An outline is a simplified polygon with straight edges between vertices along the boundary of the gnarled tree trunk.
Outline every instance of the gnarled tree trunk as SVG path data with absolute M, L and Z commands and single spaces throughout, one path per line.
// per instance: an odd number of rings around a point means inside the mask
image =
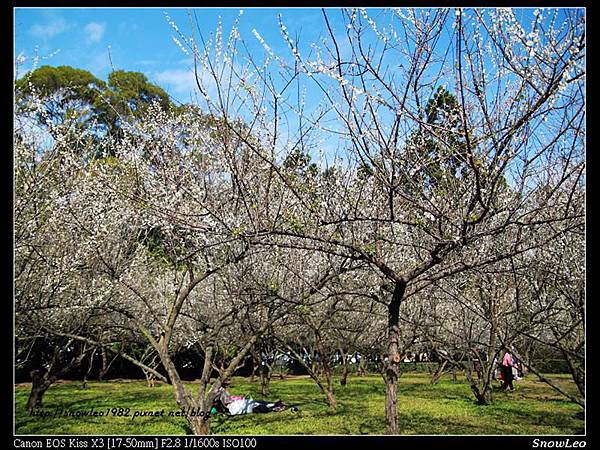
M 443 360 L 443 361 L 438 362 L 438 366 L 436 370 L 434 372 L 431 377 L 430 384 L 437 384 L 443 374 L 446 367 L 448 361 L 447 360 Z
M 261 362 L 260 369 L 259 374 L 260 372 L 261 390 L 261 395 L 266 398 L 270 393 L 270 387 L 271 369 L 267 363 Z
M 401 357 L 399 351 L 399 317 L 400 307 L 406 288 L 406 282 L 400 280 L 396 282 L 390 303 L 388 305 L 388 344 L 387 353 L 388 359 L 384 371 L 384 377 L 386 385 L 385 407 L 387 427 L 387 433 L 392 435 L 399 434 L 399 429 L 397 419 L 397 386 L 399 375 L 399 365 Z
M 340 383 L 343 387 L 347 385 L 347 380 L 349 371 L 347 357 L 347 353 L 342 350 L 344 349 L 340 349 L 340 353 L 342 358 L 342 372 L 341 376 Z
M 30 411 L 34 409 L 42 406 L 43 397 L 45 393 L 52 384 L 52 380 L 47 378 L 42 370 L 35 370 L 31 372 L 32 380 L 32 387 L 26 406 L 27 410 Z

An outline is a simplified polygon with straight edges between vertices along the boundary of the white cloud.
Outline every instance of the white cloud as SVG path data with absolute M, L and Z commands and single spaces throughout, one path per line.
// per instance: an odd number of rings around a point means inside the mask
M 200 95 L 200 100 L 203 101 L 203 97 L 199 93 L 193 67 L 189 67 L 185 69 L 177 68 L 169 69 L 159 72 L 153 72 L 152 81 L 173 94 L 185 94 L 186 96 L 193 95 Z M 218 90 L 217 82 L 208 70 L 202 70 L 199 66 L 198 71 L 198 81 L 206 95 L 210 98 L 216 98 L 218 94 Z M 222 82 L 221 89 L 227 89 L 227 84 L 229 69 L 225 69 L 221 76 Z M 235 67 L 236 73 L 242 73 L 243 69 L 236 65 Z M 233 81 L 234 86 L 236 81 Z
M 45 24 L 34 24 L 30 29 L 30 33 L 34 36 L 39 38 L 48 39 L 53 37 L 67 30 L 68 27 L 66 21 L 62 18 L 56 18 Z
M 102 23 L 90 22 L 84 28 L 84 30 L 87 35 L 86 39 L 88 43 L 92 43 L 99 42 L 102 38 L 104 34 L 106 29 L 106 25 Z
M 165 83 L 172 87 L 173 91 L 180 94 L 192 92 L 196 89 L 196 83 L 194 73 L 192 70 L 180 69 L 171 69 L 156 73 L 155 72 L 154 78 L 159 83 Z

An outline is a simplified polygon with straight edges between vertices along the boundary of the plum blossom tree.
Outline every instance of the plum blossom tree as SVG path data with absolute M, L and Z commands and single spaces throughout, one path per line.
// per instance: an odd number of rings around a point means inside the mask
M 89 234 L 88 229 L 101 216 L 107 221 L 111 219 L 90 205 L 89 183 L 85 179 L 90 175 L 84 170 L 85 154 L 73 152 L 69 121 L 52 126 L 56 141 L 48 142 L 46 134 L 26 115 L 16 115 L 15 160 L 15 318 L 17 342 L 17 365 L 33 367 L 32 376 L 33 385 L 27 408 L 41 407 L 43 394 L 58 378 L 79 365 L 87 355 L 117 339 L 119 331 L 105 328 L 112 320 L 106 306 L 115 301 L 117 294 L 113 287 L 95 276 L 96 268 L 95 250 L 99 243 L 95 238 L 100 238 L 107 247 L 118 245 L 118 234 L 101 236 Z M 38 115 L 44 115 L 42 102 L 31 105 Z
M 469 379 L 477 400 L 489 402 L 491 359 L 500 345 L 509 345 L 526 336 L 563 351 L 583 396 L 583 267 L 585 95 L 585 22 L 582 10 L 440 9 L 386 10 L 374 18 L 366 9 L 340 10 L 343 27 L 336 30 L 328 12 L 323 11 L 323 39 L 305 50 L 280 18 L 280 31 L 291 55 L 277 55 L 256 30 L 253 34 L 265 51 L 263 58 L 244 44 L 236 20 L 226 38 L 219 23 L 214 35 L 205 38 L 192 13 L 190 37 L 170 22 L 182 51 L 194 60 L 199 102 L 176 111 L 151 102 L 140 114 L 121 118 L 119 135 L 90 141 L 64 124 L 49 123 L 52 139 L 32 142 L 32 121 L 17 126 L 16 280 L 21 329 L 49 329 L 85 350 L 124 338 L 152 346 L 182 408 L 208 411 L 223 384 L 258 346 L 273 338 L 302 362 L 334 408 L 333 367 L 337 354 L 352 351 L 343 341 L 363 336 L 354 350 L 379 354 L 386 391 L 385 409 L 388 433 L 398 435 L 397 393 L 402 355 L 414 345 L 434 345 L 472 359 L 474 346 L 484 347 L 486 379 Z M 197 393 L 184 384 L 173 355 L 183 348 L 200 348 L 202 366 Z M 210 433 L 210 420 L 189 416 L 189 425 L 194 434 Z M 40 305 L 57 305 L 55 317 L 30 312 Z M 318 92 L 319 103 L 311 106 L 306 91 Z M 314 369 L 306 354 L 319 355 Z M 67 151 L 77 142 L 84 151 Z M 33 106 L 44 115 L 43 102 Z M 111 333 L 100 332 L 111 322 Z
M 294 65 L 315 89 L 319 89 L 336 126 L 328 129 L 314 127 L 311 131 L 338 138 L 344 150 L 344 180 L 316 198 L 298 183 L 293 189 L 299 199 L 288 211 L 297 216 L 301 227 L 278 229 L 270 233 L 288 237 L 291 242 L 370 263 L 388 282 L 388 362 L 386 370 L 386 415 L 390 434 L 399 433 L 396 410 L 399 352 L 400 306 L 407 297 L 436 281 L 468 269 L 487 265 L 527 251 L 537 227 L 552 220 L 556 236 L 569 228 L 572 216 L 562 190 L 572 191 L 572 181 L 580 177 L 583 160 L 584 77 L 585 35 L 582 11 L 563 11 L 562 26 L 557 26 L 557 11 L 532 11 L 528 25 L 510 9 L 478 11 L 455 9 L 389 11 L 374 21 L 364 9 L 344 10 L 345 30 L 333 30 L 326 12 L 322 13 L 329 37 L 306 58 L 281 24 L 282 35 L 292 51 Z M 496 249 L 489 245 L 489 238 L 508 233 L 521 236 L 513 247 Z M 446 95 L 431 90 L 443 84 L 451 86 L 456 102 Z M 534 200 L 541 186 L 548 186 L 543 204 Z

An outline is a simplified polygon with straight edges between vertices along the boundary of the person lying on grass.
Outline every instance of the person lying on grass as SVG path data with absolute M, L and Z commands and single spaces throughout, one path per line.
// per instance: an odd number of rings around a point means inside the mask
M 276 402 L 269 402 L 253 399 L 249 397 L 237 396 L 229 394 L 225 387 L 229 385 L 228 381 L 220 388 L 218 397 L 214 400 L 213 409 L 217 412 L 233 415 L 257 413 L 265 413 L 283 411 L 287 406 L 283 404 L 280 399 Z

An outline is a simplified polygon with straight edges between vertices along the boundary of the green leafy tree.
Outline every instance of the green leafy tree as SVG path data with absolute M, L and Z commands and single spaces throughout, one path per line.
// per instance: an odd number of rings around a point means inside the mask
M 419 161 L 421 169 L 411 174 L 406 174 L 411 178 L 407 180 L 406 186 L 418 187 L 427 191 L 443 189 L 450 183 L 457 182 L 466 161 L 466 146 L 462 124 L 460 118 L 460 107 L 456 96 L 443 87 L 440 86 L 428 101 L 424 110 L 426 125 L 415 132 L 409 142 L 411 156 Z
M 110 134 L 118 137 L 122 135 L 121 129 L 124 119 L 141 118 L 151 104 L 157 102 L 163 110 L 167 110 L 173 107 L 168 95 L 163 89 L 149 82 L 145 74 L 120 70 L 114 71 L 109 75 L 107 84 L 88 71 L 67 66 L 52 67 L 42 66 L 16 81 L 15 87 L 17 106 L 25 108 L 32 96 L 40 96 L 45 102 L 45 114 L 38 114 L 37 119 L 42 123 L 46 124 L 49 118 L 57 126 L 75 118 L 79 130 L 91 130 L 99 135 Z
M 129 72 L 121 70 L 116 70 L 109 75 L 107 88 L 103 95 L 96 97 L 94 104 L 100 113 L 98 118 L 110 128 L 111 132 L 119 134 L 123 119 L 143 117 L 149 105 L 157 101 L 163 110 L 168 110 L 173 106 L 167 93 L 161 88 L 149 82 L 146 76 L 139 72 Z
M 38 114 L 37 119 L 44 124 L 49 119 L 55 124 L 60 124 L 65 122 L 76 114 L 80 115 L 80 121 L 83 126 L 89 126 L 91 122 L 100 112 L 94 104 L 96 100 L 106 88 L 106 84 L 87 71 L 66 66 L 53 67 L 49 66 L 42 66 L 16 81 L 15 87 L 16 93 L 17 107 L 26 109 L 29 105 L 29 100 L 36 96 L 44 99 L 45 115 Z

